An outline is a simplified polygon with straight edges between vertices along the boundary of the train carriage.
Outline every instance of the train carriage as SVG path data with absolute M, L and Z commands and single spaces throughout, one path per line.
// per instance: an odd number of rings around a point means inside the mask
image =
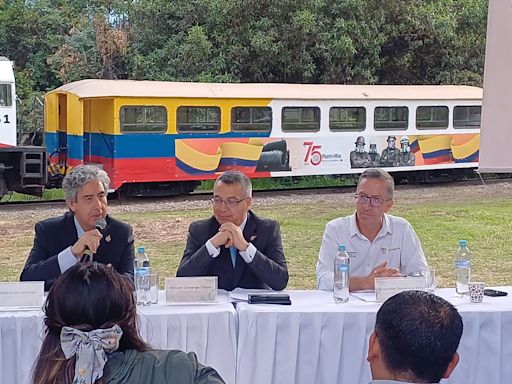
M 435 175 L 440 172 L 472 170 L 478 163 L 482 90 L 476 87 L 455 86 L 333 85 L 185 83 L 123 80 L 83 80 L 63 86 L 45 95 L 45 136 L 52 172 L 64 173 L 70 167 L 83 163 L 97 164 L 108 172 L 112 180 L 111 189 L 128 195 L 171 194 L 191 191 L 201 180 L 217 178 L 218 173 L 230 169 L 241 169 L 251 177 L 271 177 L 317 175 L 350 175 L 359 173 L 368 167 L 382 167 L 399 176 Z
M 0 199 L 6 194 L 11 191 L 23 192 L 41 196 L 47 182 L 46 157 L 46 152 L 44 148 L 39 146 L 21 146 L 17 145 L 16 114 L 16 103 L 15 80 L 12 62 L 4 57 L 0 56 Z

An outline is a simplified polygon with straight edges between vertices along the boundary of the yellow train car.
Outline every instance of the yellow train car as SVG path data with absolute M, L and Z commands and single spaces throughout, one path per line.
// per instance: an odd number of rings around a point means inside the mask
M 224 84 L 113 80 L 84 80 L 64 85 L 45 96 L 45 140 L 53 173 L 65 173 L 69 168 L 83 163 L 97 164 L 110 174 L 112 190 L 131 195 L 184 193 L 191 190 L 202 180 L 215 178 L 219 173 L 229 169 L 239 169 L 253 177 L 267 177 L 356 174 L 371 166 L 382 167 L 395 174 L 426 173 L 449 170 L 467 170 L 477 167 L 478 159 L 482 90 L 476 87 L 458 86 L 391 86 L 276 84 Z

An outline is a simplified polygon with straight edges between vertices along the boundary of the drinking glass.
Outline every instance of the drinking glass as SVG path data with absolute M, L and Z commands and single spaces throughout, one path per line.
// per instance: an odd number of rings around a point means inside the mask
M 158 302 L 159 282 L 159 275 L 157 274 L 149 274 L 149 288 L 150 286 L 149 293 L 149 300 L 151 304 L 157 304 Z

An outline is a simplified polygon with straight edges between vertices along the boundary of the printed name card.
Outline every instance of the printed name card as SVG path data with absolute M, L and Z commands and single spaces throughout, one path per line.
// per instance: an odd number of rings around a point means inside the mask
M 218 276 L 206 276 L 204 277 L 170 277 L 165 279 L 165 284 L 166 300 L 168 303 L 191 302 L 205 302 L 209 303 L 216 302 L 217 298 Z
M 44 299 L 44 281 L 34 281 L 32 282 L 0 282 L 0 307 L 42 307 Z
M 381 303 L 385 301 L 390 297 L 401 292 L 411 290 L 418 290 L 422 291 L 425 290 L 425 277 L 379 277 L 375 279 L 375 286 L 376 302 Z

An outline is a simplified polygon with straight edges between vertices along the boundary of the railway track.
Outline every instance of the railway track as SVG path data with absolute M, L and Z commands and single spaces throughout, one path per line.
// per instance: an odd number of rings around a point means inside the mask
M 321 193 L 330 193 L 351 192 L 355 191 L 355 185 L 345 185 L 341 186 L 301 187 L 284 188 L 265 190 L 253 190 L 253 196 L 263 198 L 269 196 L 299 194 L 304 195 L 309 195 Z M 204 200 L 211 196 L 212 191 L 202 191 L 200 192 L 194 192 L 188 195 L 184 195 L 164 197 L 131 197 L 109 198 L 109 205 L 114 206 L 134 202 L 153 202 L 156 204 L 162 201 L 186 202 Z M 38 208 L 56 208 L 65 207 L 65 202 L 63 198 L 56 200 L 37 200 L 5 202 L 0 202 L 0 211 L 5 209 L 11 210 L 22 209 L 24 210 Z M 512 178 L 497 178 L 480 180 L 476 179 L 462 181 L 421 184 L 402 184 L 396 185 L 396 190 L 404 190 L 422 188 L 426 186 L 430 186 L 434 188 L 438 186 L 445 186 L 449 184 L 454 186 L 490 184 L 508 182 L 512 182 Z

